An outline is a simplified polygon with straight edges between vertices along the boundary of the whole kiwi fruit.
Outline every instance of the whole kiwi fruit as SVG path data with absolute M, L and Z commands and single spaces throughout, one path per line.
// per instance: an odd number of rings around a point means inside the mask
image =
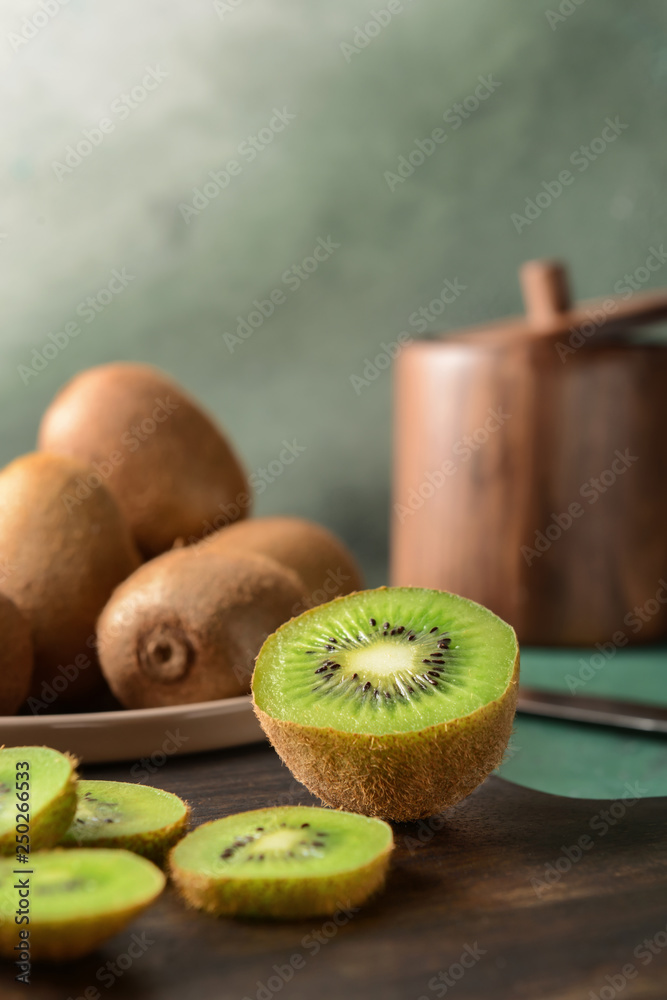
M 44 415 L 39 432 L 39 449 L 76 457 L 99 468 L 128 521 L 139 548 L 147 559 L 170 549 L 176 539 L 197 540 L 212 526 L 218 527 L 245 516 L 251 506 L 251 491 L 245 474 L 231 446 L 216 425 L 183 390 L 164 373 L 145 364 L 115 363 L 88 369 L 63 388 Z
M 0 715 L 14 715 L 28 695 L 33 672 L 34 655 L 28 622 L 10 599 L 0 593 L 0 635 L 2 639 L 0 643 Z
M 271 559 L 253 553 L 198 551 L 198 546 L 172 550 L 144 565 L 115 590 L 98 623 L 98 644 L 101 666 L 108 683 L 118 700 L 128 709 L 201 702 L 249 693 L 255 657 L 267 636 L 291 616 L 291 609 L 303 598 L 303 586 L 296 574 Z
M 59 707 L 84 704 L 91 695 L 104 687 L 95 656 L 95 621 L 115 587 L 141 563 L 127 524 L 112 496 L 91 468 L 67 457 L 45 453 L 32 453 L 17 459 L 0 472 L 0 561 L 8 567 L 0 584 L 0 590 L 13 601 L 29 623 L 36 658 L 31 694 Z
M 260 553 L 272 558 L 296 572 L 304 584 L 307 600 L 294 610 L 294 614 L 363 588 L 361 572 L 352 554 L 332 532 L 320 525 L 298 517 L 272 516 L 239 522 L 208 536 L 203 545 L 214 547 L 222 553 L 234 549 Z

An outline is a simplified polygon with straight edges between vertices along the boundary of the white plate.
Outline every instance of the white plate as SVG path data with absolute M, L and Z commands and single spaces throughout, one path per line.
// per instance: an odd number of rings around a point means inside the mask
M 0 717 L 0 746 L 42 745 L 73 753 L 84 763 L 98 763 L 148 759 L 157 767 L 171 756 L 220 749 L 262 741 L 264 736 L 252 709 L 249 695 L 229 699 L 167 707 L 58 715 Z

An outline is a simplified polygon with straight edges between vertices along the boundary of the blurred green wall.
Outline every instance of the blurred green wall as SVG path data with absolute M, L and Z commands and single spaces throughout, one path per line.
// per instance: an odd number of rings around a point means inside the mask
M 252 471 L 268 465 L 288 439 L 306 450 L 258 497 L 257 512 L 294 512 L 318 519 L 343 535 L 358 553 L 373 584 L 385 579 L 391 436 L 391 375 L 386 369 L 370 380 L 366 364 L 402 333 L 423 327 L 418 311 L 439 294 L 446 279 L 464 287 L 431 326 L 447 329 L 520 309 L 515 269 L 529 256 L 562 256 L 571 263 L 578 296 L 606 293 L 665 239 L 667 11 L 663 3 L 596 0 L 553 2 L 440 0 L 316 3 L 299 0 L 119 0 L 104 4 L 83 0 L 3 0 L 0 16 L 2 90 L 0 245 L 1 332 L 0 337 L 1 462 L 32 447 L 41 411 L 62 383 L 86 366 L 118 358 L 147 360 L 167 369 L 201 399 L 228 430 Z M 566 168 L 575 178 L 528 226 L 511 221 Z M 274 311 L 245 339 L 237 335 L 238 323 L 274 292 Z M 608 117 L 625 126 L 601 154 L 574 154 L 600 136 Z M 302 270 L 302 261 L 327 242 L 314 271 Z M 667 285 L 667 265 L 653 275 L 645 287 Z M 114 270 L 126 275 L 113 295 L 105 292 Z M 427 155 L 409 174 L 417 139 Z M 192 212 L 194 188 L 204 189 Z M 68 339 L 68 322 L 81 332 Z

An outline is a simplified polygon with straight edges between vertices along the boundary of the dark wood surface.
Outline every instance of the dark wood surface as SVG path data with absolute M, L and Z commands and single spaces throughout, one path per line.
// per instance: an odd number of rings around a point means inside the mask
M 65 1000 L 98 995 L 140 1000 L 284 1000 L 430 1000 L 443 995 L 472 1000 L 588 1000 L 632 962 L 638 973 L 621 992 L 624 1000 L 667 996 L 667 947 L 645 964 L 633 952 L 646 939 L 653 939 L 667 928 L 667 798 L 652 798 L 613 807 L 619 818 L 604 832 L 606 801 L 560 799 L 491 778 L 461 805 L 435 821 L 395 827 L 395 859 L 385 892 L 338 928 L 322 919 L 279 924 L 218 920 L 184 908 L 169 888 L 155 906 L 92 956 L 73 965 L 34 967 L 31 987 L 13 983 L 11 966 L 0 964 L 0 996 L 5 1000 Z M 181 794 L 191 802 L 194 825 L 229 813 L 272 804 L 316 804 L 267 746 L 170 759 L 151 777 L 150 783 Z M 585 834 L 593 844 L 556 882 L 538 895 L 530 880 L 544 880 L 546 864 L 555 864 Z M 114 983 L 105 965 L 125 953 L 133 935 L 145 935 L 150 946 Z M 456 965 L 467 946 L 485 952 L 444 994 L 445 981 L 433 979 Z M 131 764 L 83 769 L 85 776 L 132 780 L 141 776 Z M 274 966 L 286 966 L 294 955 L 302 956 L 302 967 L 277 991 Z M 315 955 L 317 933 L 323 941 Z

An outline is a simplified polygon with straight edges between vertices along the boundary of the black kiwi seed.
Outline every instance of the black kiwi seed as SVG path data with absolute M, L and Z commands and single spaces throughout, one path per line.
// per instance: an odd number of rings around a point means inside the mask
M 318 847 L 324 847 L 325 845 L 323 842 L 319 841 L 315 841 L 314 843 L 313 841 L 313 846 Z
M 301 823 L 301 828 L 306 828 L 310 826 L 311 825 L 307 822 L 306 822 L 302 824 Z
M 433 627 L 430 631 L 430 634 L 432 634 L 438 631 L 438 629 L 437 627 Z
M 408 641 L 413 641 L 416 639 L 416 635 L 415 634 L 411 634 L 409 635 L 408 636 Z
M 451 640 L 443 640 L 439 642 L 438 643 L 438 648 L 443 649 L 447 649 L 450 644 Z
M 389 622 L 385 622 L 383 625 L 383 629 L 387 631 L 390 627 L 390 623 Z
M 367 691 L 370 690 L 371 686 L 371 683 L 367 681 L 363 687 L 363 691 Z
M 358 678 L 358 674 L 356 673 L 354 673 L 352 677 L 353 680 Z
M 369 621 L 371 626 L 374 627 L 376 626 L 376 621 L 374 618 L 370 618 Z
M 397 630 L 396 628 L 396 634 L 401 634 L 405 631 L 405 627 L 404 626 L 400 626 Z

